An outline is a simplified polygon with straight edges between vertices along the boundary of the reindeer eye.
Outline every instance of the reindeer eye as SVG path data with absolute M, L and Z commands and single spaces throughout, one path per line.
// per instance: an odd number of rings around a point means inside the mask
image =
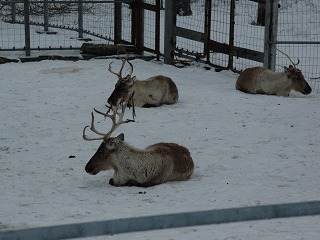
M 115 143 L 111 141 L 106 144 L 106 148 L 109 150 L 113 150 L 115 147 Z

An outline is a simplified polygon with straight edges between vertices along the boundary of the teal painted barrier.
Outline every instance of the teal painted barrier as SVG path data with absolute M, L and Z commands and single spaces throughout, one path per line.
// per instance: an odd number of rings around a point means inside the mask
M 144 231 L 185 227 L 207 225 L 247 221 L 294 217 L 320 215 L 320 201 L 313 202 L 308 202 L 268 205 L 262 206 L 224 209 L 203 211 L 172 214 L 153 216 L 137 217 L 121 219 L 71 224 L 34 228 L 0 232 L 0 240 L 39 240 L 48 239 L 46 240 L 80 238 L 105 235 L 111 235 L 124 233 Z

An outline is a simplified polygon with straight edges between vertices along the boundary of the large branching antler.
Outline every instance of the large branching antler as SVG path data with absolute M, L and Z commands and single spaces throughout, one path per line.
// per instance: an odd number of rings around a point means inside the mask
M 125 59 L 121 58 L 121 57 L 118 50 L 117 54 L 118 58 L 122 61 L 122 64 L 120 69 L 118 73 L 114 72 L 111 67 L 111 66 L 113 62 L 112 61 L 109 65 L 109 69 L 108 67 L 109 72 L 110 72 L 118 77 L 118 81 L 122 81 L 122 80 L 131 78 L 131 76 L 133 72 L 133 66 L 129 61 L 129 54 L 124 50 L 122 51 L 124 51 L 126 55 Z M 124 67 L 126 62 L 129 64 L 131 72 L 130 70 L 130 72 L 124 79 L 122 76 L 122 71 Z
M 297 58 L 298 60 L 299 61 L 295 64 L 287 54 L 277 48 L 275 49 L 280 52 L 286 56 L 292 64 L 295 69 L 297 64 L 298 65 L 300 62 L 299 58 Z
M 134 119 L 130 120 L 132 119 L 123 120 L 124 114 L 125 114 L 125 110 L 127 103 L 123 101 L 119 101 L 121 102 L 116 106 L 110 106 L 107 112 L 105 113 L 98 110 L 94 108 L 95 112 L 102 115 L 106 118 L 107 117 L 111 119 L 112 121 L 112 125 L 110 130 L 106 133 L 102 133 L 95 128 L 94 121 L 94 114 L 92 111 L 91 116 L 91 126 L 86 126 L 83 130 L 83 139 L 87 141 L 98 140 L 106 139 L 110 137 L 113 132 L 122 124 L 130 122 L 134 122 Z M 100 137 L 92 138 L 87 137 L 85 133 L 86 128 L 87 128 L 90 127 L 90 130 L 95 133 L 99 135 L 100 135 Z M 110 115 L 110 111 L 112 112 Z

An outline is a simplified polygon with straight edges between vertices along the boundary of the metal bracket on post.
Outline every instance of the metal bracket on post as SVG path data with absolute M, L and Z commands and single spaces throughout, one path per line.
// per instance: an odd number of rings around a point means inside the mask
M 166 1 L 165 10 L 165 29 L 164 40 L 165 38 L 164 45 L 164 63 L 172 65 L 174 62 L 174 51 L 176 47 L 176 35 L 175 37 L 174 31 L 176 24 L 176 1 Z
M 265 14 L 265 37 L 264 58 L 264 67 L 266 67 L 274 71 L 275 70 L 276 56 L 276 45 L 275 43 L 277 39 L 277 35 L 278 15 L 278 0 L 269 0 L 271 1 L 266 1 Z

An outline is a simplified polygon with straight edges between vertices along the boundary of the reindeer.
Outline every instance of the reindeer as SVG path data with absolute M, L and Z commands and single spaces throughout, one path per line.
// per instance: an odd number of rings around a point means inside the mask
M 116 106 L 119 101 L 123 98 L 127 101 L 129 96 L 133 93 L 132 103 L 128 102 L 128 106 L 134 105 L 140 107 L 156 107 L 160 106 L 164 104 L 173 104 L 177 102 L 179 97 L 178 90 L 176 85 L 171 78 L 161 75 L 154 76 L 149 78 L 145 80 L 137 80 L 135 76 L 131 77 L 133 70 L 133 65 L 129 62 L 127 52 L 125 59 L 121 59 L 118 52 L 118 56 L 122 61 L 122 65 L 118 74 L 111 70 L 111 62 L 108 69 L 110 72 L 118 77 L 118 80 L 113 91 L 107 101 L 111 106 Z M 129 64 L 131 71 L 126 77 L 122 77 L 122 71 L 126 62 Z
M 85 171 L 90 174 L 95 175 L 101 171 L 105 170 L 114 169 L 114 176 L 109 180 L 109 184 L 115 186 L 130 186 L 149 187 L 169 181 L 183 181 L 189 179 L 194 170 L 194 163 L 187 148 L 174 143 L 156 143 L 144 149 L 139 149 L 131 146 L 124 141 L 124 134 L 122 133 L 115 137 L 110 136 L 117 128 L 121 124 L 130 122 L 135 120 L 123 120 L 124 113 L 126 106 L 126 101 L 122 101 L 116 106 L 111 106 L 107 114 L 94 109 L 95 112 L 112 119 L 112 126 L 108 133 L 105 134 L 97 131 L 94 125 L 94 112 L 91 113 L 92 116 L 90 129 L 101 137 L 93 138 L 86 137 L 85 131 L 88 126 L 83 129 L 83 139 L 88 141 L 95 140 L 103 140 L 99 148 L 86 165 Z M 112 114 L 108 113 L 112 110 Z
M 299 64 L 299 58 L 297 64 L 294 64 L 291 60 L 288 55 L 278 50 L 282 53 L 287 56 L 293 65 L 289 65 L 288 68 L 284 66 L 284 72 L 274 72 L 269 69 L 262 67 L 258 67 L 248 68 L 241 72 L 236 82 L 235 86 L 237 90 L 247 93 L 258 94 L 263 94 L 281 96 L 288 96 L 291 90 L 294 90 L 306 95 L 310 94 L 312 90 L 300 70 L 295 66 Z

